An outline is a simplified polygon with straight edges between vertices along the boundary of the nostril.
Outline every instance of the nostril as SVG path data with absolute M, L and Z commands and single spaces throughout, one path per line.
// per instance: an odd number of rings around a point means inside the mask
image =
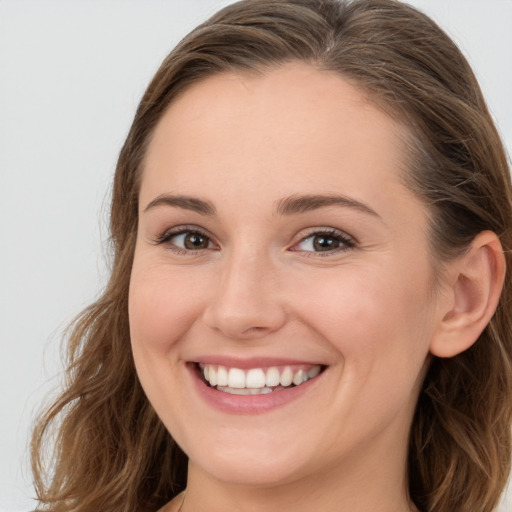
M 229 338 L 242 340 L 260 337 L 277 330 L 286 323 L 286 314 L 279 294 L 265 289 L 261 284 L 254 283 L 252 279 L 247 284 L 248 278 L 239 272 L 233 272 L 228 281 L 221 285 L 216 294 L 204 310 L 202 317 L 205 324 L 209 327 Z

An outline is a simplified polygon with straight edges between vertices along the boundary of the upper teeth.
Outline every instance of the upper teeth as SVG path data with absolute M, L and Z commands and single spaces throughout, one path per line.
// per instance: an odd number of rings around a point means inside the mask
M 253 368 L 248 370 L 244 370 L 237 368 L 229 368 L 219 365 L 201 364 L 205 380 L 212 386 L 217 386 L 242 389 L 247 388 L 255 389 L 260 388 L 269 388 L 279 386 L 287 387 L 293 384 L 297 386 L 318 375 L 321 369 L 320 365 L 304 367 L 293 369 L 289 366 L 286 366 L 281 369 L 277 367 L 261 368 Z

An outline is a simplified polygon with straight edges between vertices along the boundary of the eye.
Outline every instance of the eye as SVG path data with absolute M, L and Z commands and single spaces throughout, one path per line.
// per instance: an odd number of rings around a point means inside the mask
M 349 249 L 355 247 L 355 241 L 347 235 L 337 230 L 328 230 L 326 231 L 317 231 L 302 239 L 300 242 L 293 246 L 292 250 L 297 251 L 324 253 L 330 253 L 337 252 Z
M 180 252 L 197 251 L 215 248 L 215 246 L 211 241 L 210 237 L 200 231 L 191 229 L 181 228 L 182 229 L 168 231 L 156 240 L 156 244 L 164 244 L 168 245 L 170 249 Z
M 169 241 L 178 247 L 190 250 L 207 249 L 211 243 L 208 237 L 200 233 L 194 232 L 187 232 L 172 236 Z

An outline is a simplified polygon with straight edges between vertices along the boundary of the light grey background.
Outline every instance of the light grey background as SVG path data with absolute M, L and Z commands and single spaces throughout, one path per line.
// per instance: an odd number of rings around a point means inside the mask
M 59 383 L 60 343 L 64 326 L 85 306 L 97 296 L 106 275 L 106 254 L 108 191 L 116 159 L 141 94 L 162 59 L 182 36 L 228 1 L 210 0 L 0 0 L 0 512 L 12 512 L 33 509 L 31 479 L 28 463 L 28 441 L 31 422 L 44 397 Z M 512 148 L 512 0 L 410 0 L 439 22 L 460 45 L 475 69 L 510 153 Z M 512 497 L 500 510 L 512 510 Z

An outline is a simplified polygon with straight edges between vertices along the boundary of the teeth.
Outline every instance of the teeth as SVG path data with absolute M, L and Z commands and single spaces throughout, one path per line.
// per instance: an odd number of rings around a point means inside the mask
M 271 367 L 267 370 L 266 377 L 266 385 L 270 387 L 277 386 L 280 384 L 280 375 L 279 370 L 275 367 Z
M 221 366 L 219 366 L 217 372 L 217 385 L 220 386 L 227 386 L 228 384 L 228 373 L 225 367 Z
M 292 381 L 295 386 L 302 384 L 304 382 L 303 379 L 303 374 L 304 374 L 303 370 L 299 370 L 294 376 L 293 374 L 293 379 Z
M 321 369 L 320 366 L 315 366 L 306 374 L 308 375 L 308 379 L 311 379 L 315 377 L 319 374 Z
M 265 387 L 266 382 L 266 378 L 265 374 L 263 370 L 258 368 L 259 369 L 253 369 L 249 370 L 245 378 L 245 387 L 250 388 L 261 388 Z
M 212 387 L 217 385 L 217 373 L 219 373 L 215 371 L 213 367 L 210 367 L 209 371 L 208 372 L 208 377 L 207 379 Z
M 228 386 L 219 388 L 222 391 L 230 394 L 243 395 L 248 395 L 252 394 L 250 390 L 245 388 L 239 389 L 241 388 L 234 388 Z
M 293 371 L 291 367 L 285 366 L 281 371 L 276 367 L 270 367 L 266 369 L 260 368 L 253 368 L 248 370 L 244 370 L 236 368 L 227 368 L 223 366 L 200 364 L 205 380 L 213 387 L 218 387 L 219 390 L 234 394 L 241 394 L 245 395 L 254 394 L 264 394 L 283 389 L 292 385 L 297 386 L 315 377 L 320 373 L 321 369 L 320 365 L 309 367 L 309 370 L 302 368 Z
M 228 386 L 232 388 L 245 388 L 245 373 L 243 370 L 235 368 L 230 368 L 228 375 Z
M 284 387 L 286 387 L 292 384 L 293 378 L 293 373 L 289 367 L 285 367 L 284 371 L 282 372 L 280 380 L 280 384 Z
M 274 391 L 281 390 L 285 388 L 279 387 L 274 390 L 267 387 L 250 389 L 252 388 L 241 388 L 243 389 L 236 388 L 232 388 L 228 386 L 223 387 L 219 387 L 218 390 L 229 394 L 242 395 L 256 395 L 272 393 Z

